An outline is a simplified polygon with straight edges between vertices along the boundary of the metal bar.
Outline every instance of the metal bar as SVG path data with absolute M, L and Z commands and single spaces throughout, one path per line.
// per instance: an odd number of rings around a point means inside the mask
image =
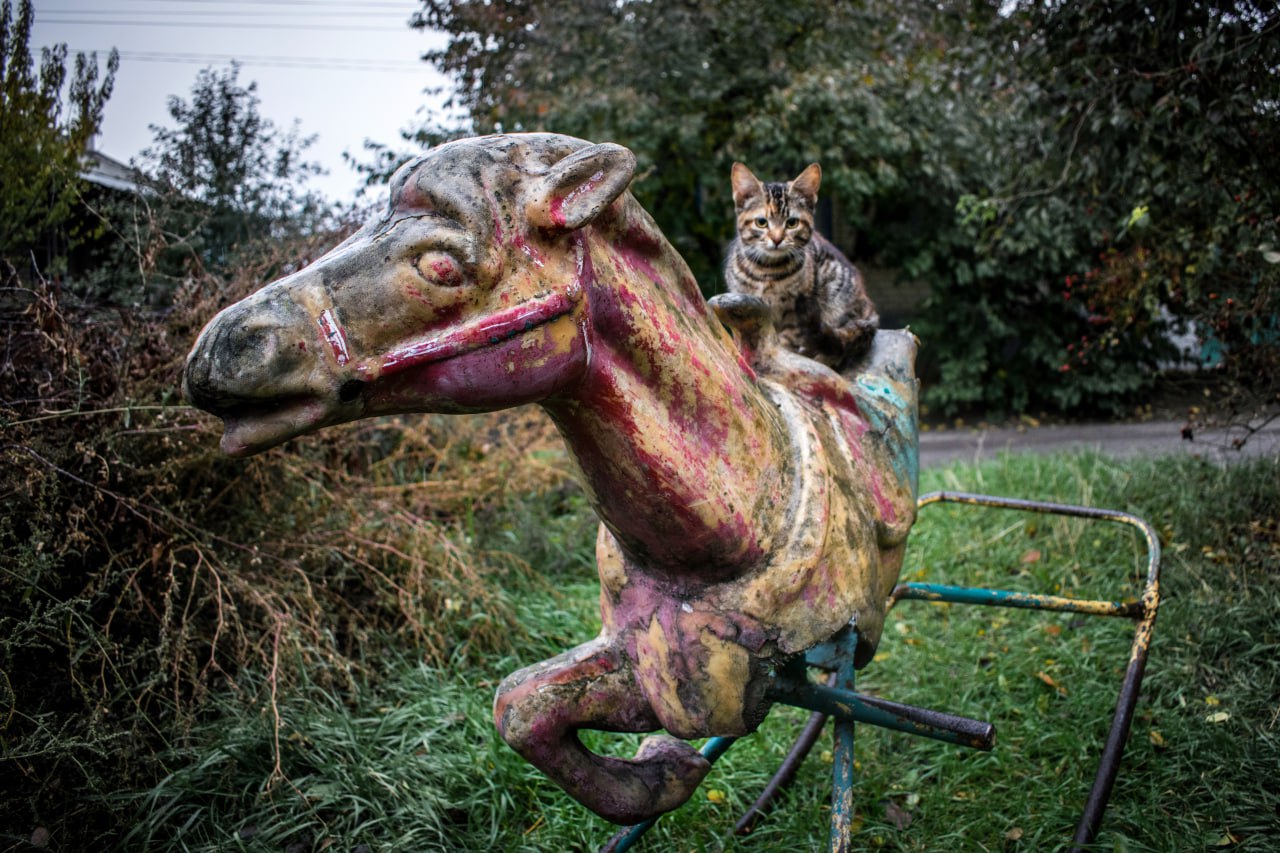
M 1139 626 L 1109 732 L 1084 811 L 1073 837 L 1071 853 L 1082 853 L 1083 849 L 1092 843 L 1099 829 L 1104 811 L 1111 795 L 1130 728 L 1150 646 L 1155 616 L 1154 611 L 1150 617 L 1143 620 Z
M 1129 731 L 1149 652 L 1159 605 L 1159 568 L 1161 552 L 1157 534 L 1148 522 L 1132 514 L 1110 510 L 958 492 L 936 492 L 922 496 L 917 503 L 920 508 L 934 503 L 949 502 L 1104 520 L 1133 526 L 1143 537 L 1147 547 L 1147 575 L 1139 607 L 1130 616 L 1140 617 L 1113 718 L 1085 808 L 1073 838 L 1072 853 L 1079 853 L 1094 840 L 1113 787 Z
M 899 703 L 783 676 L 770 689 L 769 697 L 788 704 L 825 713 L 839 721 L 860 722 L 983 750 L 990 750 L 994 744 L 994 727 L 990 723 Z
M 814 711 L 780 766 L 756 800 L 735 825 L 734 832 L 737 836 L 749 833 L 764 815 L 775 797 L 783 790 L 791 784 L 800 766 L 811 751 L 827 722 L 828 715 Z
M 854 721 L 841 715 L 834 715 L 833 734 L 832 807 L 829 842 L 829 853 L 849 853 L 855 812 L 853 802 L 854 774 L 854 750 L 855 728 Z M 850 630 L 845 633 L 844 640 L 849 650 L 831 679 L 832 684 L 825 689 L 852 696 L 855 685 L 855 673 L 852 650 L 856 645 L 856 630 Z M 785 670 L 781 677 L 786 678 Z M 805 679 L 804 684 L 810 683 Z
M 1142 601 L 1112 601 L 1077 599 L 1060 596 L 1036 594 L 1005 590 L 965 587 L 928 583 L 910 582 L 896 586 L 892 594 L 894 601 L 907 600 L 944 601 L 953 603 L 1035 609 L 1081 613 L 1088 615 L 1138 617 L 1144 613 Z
M 623 853 L 631 848 L 637 840 L 656 824 L 659 818 L 655 817 L 629 827 L 622 828 L 600 849 L 599 853 Z M 729 748 L 738 739 L 734 737 L 712 737 L 706 741 L 699 751 L 713 765 Z

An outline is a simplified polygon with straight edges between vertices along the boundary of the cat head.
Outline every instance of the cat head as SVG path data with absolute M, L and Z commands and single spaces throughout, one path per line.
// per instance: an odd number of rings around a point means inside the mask
M 821 182 L 821 169 L 818 163 L 811 164 L 797 177 L 788 183 L 762 183 L 743 163 L 735 162 L 732 168 L 731 181 L 737 217 L 737 228 L 739 239 L 748 252 L 759 261 L 795 254 L 803 251 L 812 238 L 818 190 Z

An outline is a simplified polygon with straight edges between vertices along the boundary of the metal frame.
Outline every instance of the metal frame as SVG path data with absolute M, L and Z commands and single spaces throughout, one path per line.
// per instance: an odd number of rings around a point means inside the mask
M 789 784 L 830 717 L 834 722 L 832 818 L 829 850 L 833 853 L 848 853 L 852 842 L 853 800 L 853 739 L 855 723 L 866 723 L 987 751 L 994 746 L 994 727 L 989 723 L 889 701 L 854 692 L 853 653 L 857 635 L 852 626 L 779 670 L 770 698 L 815 712 L 759 798 L 735 825 L 735 834 L 749 831 L 782 788 Z M 937 503 L 953 503 L 1108 521 L 1132 526 L 1142 534 L 1147 550 L 1147 575 L 1141 598 L 1136 601 L 1093 600 L 1001 590 L 920 583 L 902 583 L 893 590 L 890 607 L 900 601 L 921 600 L 1078 613 L 1093 616 L 1116 616 L 1134 619 L 1138 623 L 1113 717 L 1086 805 L 1073 837 L 1072 852 L 1077 853 L 1094 840 L 1117 775 L 1146 664 L 1159 603 L 1160 546 L 1156 532 L 1148 522 L 1132 514 L 1111 510 L 959 492 L 928 493 L 918 500 L 919 509 Z M 627 850 L 657 821 L 653 820 L 620 830 L 602 849 L 600 853 L 620 853 Z M 736 738 L 710 738 L 700 752 L 712 762 L 725 753 Z M 829 673 L 825 686 L 810 681 L 807 670 L 812 667 Z

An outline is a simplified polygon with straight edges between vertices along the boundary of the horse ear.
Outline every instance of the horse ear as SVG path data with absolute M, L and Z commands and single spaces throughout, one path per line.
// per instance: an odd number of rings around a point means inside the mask
M 737 208 L 741 209 L 749 199 L 763 194 L 763 185 L 750 170 L 746 165 L 740 162 L 734 162 L 731 171 L 731 182 L 733 198 Z
M 821 181 L 821 166 L 817 163 L 812 163 L 795 179 L 791 182 L 790 187 L 809 201 L 810 205 L 815 205 Z
M 544 228 L 568 231 L 580 228 L 589 223 L 626 190 L 633 176 L 636 163 L 634 154 L 627 148 L 612 143 L 600 143 L 580 150 L 554 164 L 532 189 L 526 207 L 526 215 L 531 224 Z

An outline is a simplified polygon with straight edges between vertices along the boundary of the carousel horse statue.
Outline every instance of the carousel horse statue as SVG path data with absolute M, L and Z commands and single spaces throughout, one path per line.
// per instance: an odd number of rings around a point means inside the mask
M 469 413 L 533 403 L 545 409 L 578 463 L 586 493 L 601 522 L 596 545 L 603 627 L 598 637 L 504 679 L 493 704 L 497 729 L 512 747 L 588 808 L 615 823 L 634 824 L 686 802 L 710 766 L 684 738 L 749 734 L 770 710 L 769 688 L 781 666 L 850 625 L 856 630 L 859 667 L 873 656 L 917 506 L 915 339 L 906 331 L 880 331 L 869 354 L 849 377 L 778 347 L 761 301 L 733 294 L 705 302 L 688 267 L 628 190 L 636 160 L 627 148 L 552 134 L 511 134 L 459 140 L 435 148 L 400 168 L 391 182 L 389 207 L 322 258 L 220 312 L 203 329 L 186 363 L 182 386 L 189 401 L 224 420 L 223 450 L 235 457 L 252 454 L 321 427 L 382 414 L 422 412 Z M 588 751 L 577 734 L 580 729 L 651 733 L 631 760 Z

